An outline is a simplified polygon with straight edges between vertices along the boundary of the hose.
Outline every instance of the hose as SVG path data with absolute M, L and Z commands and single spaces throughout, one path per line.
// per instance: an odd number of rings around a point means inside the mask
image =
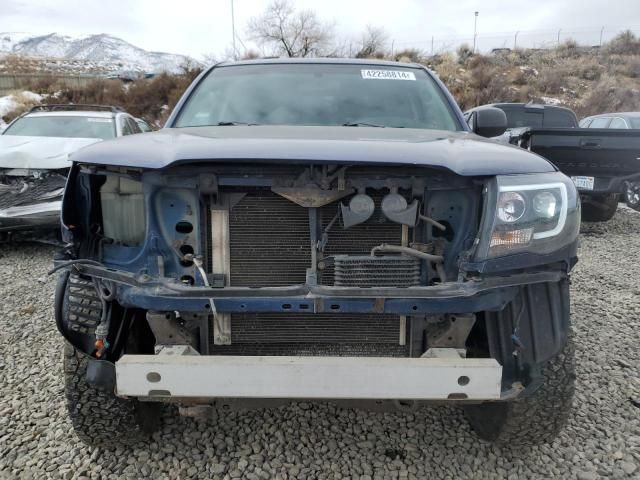
M 203 263 L 200 257 L 194 256 L 192 256 L 192 260 L 196 268 L 202 279 L 204 286 L 209 287 L 210 287 L 209 281 L 208 280 L 207 275 L 203 267 Z
M 444 260 L 444 256 L 430 254 L 408 247 L 384 244 L 379 246 L 374 247 L 371 251 L 371 256 L 375 256 L 379 252 L 383 252 L 404 253 L 404 254 L 420 258 L 437 264 L 441 264 Z
M 434 226 L 442 231 L 446 231 L 447 227 L 441 223 L 431 218 L 421 214 L 419 214 L 419 218 L 423 221 L 430 224 Z
M 63 269 L 76 264 L 81 265 L 91 265 L 103 267 L 104 265 L 98 261 L 87 259 L 74 259 L 76 260 L 71 260 L 60 263 L 48 272 L 48 276 L 52 274 L 59 270 Z

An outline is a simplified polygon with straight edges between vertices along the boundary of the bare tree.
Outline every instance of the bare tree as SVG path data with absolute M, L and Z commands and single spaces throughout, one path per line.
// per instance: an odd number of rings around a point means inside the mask
M 360 58 L 383 57 L 385 47 L 388 41 L 388 34 L 384 28 L 370 25 L 367 25 L 365 31 L 362 35 L 359 44 L 359 49 L 355 55 L 356 58 Z
M 248 35 L 261 46 L 273 48 L 274 53 L 285 55 L 289 57 L 328 56 L 332 55 L 333 25 L 321 21 L 313 10 L 296 11 L 290 0 L 274 0 L 260 16 L 252 18 L 248 23 Z

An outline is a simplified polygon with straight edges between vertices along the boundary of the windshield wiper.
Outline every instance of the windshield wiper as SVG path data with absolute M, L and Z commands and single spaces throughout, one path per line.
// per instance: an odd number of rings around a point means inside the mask
M 347 122 L 342 124 L 342 126 L 349 127 L 370 127 L 383 128 L 387 128 L 383 125 L 381 125 L 363 122 Z
M 256 123 L 252 123 L 233 121 L 223 121 L 217 123 L 216 126 L 235 126 L 240 125 L 249 126 L 253 126 L 260 125 Z

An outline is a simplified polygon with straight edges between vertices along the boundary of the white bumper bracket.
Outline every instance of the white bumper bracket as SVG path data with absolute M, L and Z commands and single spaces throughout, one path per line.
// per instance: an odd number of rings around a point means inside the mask
M 350 399 L 465 400 L 495 400 L 500 399 L 502 368 L 495 359 L 443 358 L 300 357 L 284 356 L 207 356 L 173 355 L 124 355 L 116 364 L 117 394 L 121 396 L 141 397 L 215 398 Z

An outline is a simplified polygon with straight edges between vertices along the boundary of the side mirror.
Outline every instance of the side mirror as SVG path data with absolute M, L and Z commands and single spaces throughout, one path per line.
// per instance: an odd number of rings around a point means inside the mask
M 507 128 L 507 117 L 503 110 L 493 107 L 487 107 L 474 111 L 468 120 L 468 123 L 473 132 L 484 137 L 496 137 L 503 134 Z

